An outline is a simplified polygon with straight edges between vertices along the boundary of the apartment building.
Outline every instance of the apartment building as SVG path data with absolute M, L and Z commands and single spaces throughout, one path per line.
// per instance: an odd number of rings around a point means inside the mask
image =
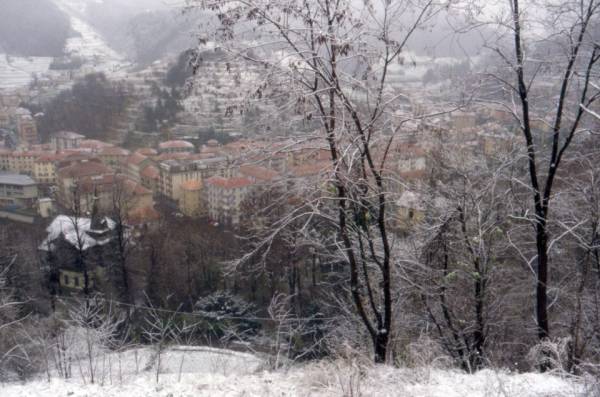
M 19 139 L 20 144 L 25 147 L 28 147 L 32 145 L 37 144 L 39 140 L 37 128 L 35 121 L 31 115 L 22 115 L 17 118 L 17 132 Z
M 0 173 L 0 205 L 4 206 L 9 205 L 14 205 L 25 208 L 29 208 L 33 207 L 37 200 L 38 196 L 38 191 L 36 182 L 29 176 L 11 173 Z
M 45 153 L 42 152 L 34 151 L 20 151 L 0 150 L 0 169 L 6 171 L 10 171 L 21 174 L 33 175 L 35 163 L 36 159 Z
M 68 131 L 61 131 L 54 134 L 51 138 L 51 143 L 54 150 L 60 150 L 75 149 L 80 148 L 82 141 L 86 138 L 83 135 Z
M 113 146 L 115 147 L 103 147 L 97 150 L 96 154 L 101 161 L 106 165 L 111 168 L 115 170 L 120 170 L 122 165 L 131 153 L 127 150 L 120 147 Z
M 99 183 L 103 183 L 106 181 L 102 178 L 106 175 L 113 175 L 114 171 L 96 159 L 83 159 L 85 160 L 76 161 L 67 166 L 58 169 L 57 174 L 58 196 L 57 198 L 59 203 L 66 208 L 73 208 L 76 196 L 80 195 L 81 183 L 86 180 L 94 178 Z
M 57 163 L 61 156 L 57 155 L 47 154 L 38 157 L 34 162 L 33 177 L 38 183 L 43 184 L 56 184 L 56 173 Z
M 148 166 L 152 165 L 153 161 L 148 157 L 137 152 L 134 152 L 127 157 L 123 162 L 122 170 L 128 177 L 137 182 L 141 182 L 142 179 L 141 174 L 144 169 Z
M 173 200 L 178 201 L 182 199 L 182 192 L 181 185 L 190 180 L 194 180 L 203 181 L 210 177 L 217 176 L 227 177 L 232 175 L 236 171 L 230 165 L 230 160 L 226 157 L 213 157 L 205 159 L 190 159 L 168 160 L 164 161 L 159 164 L 159 190 L 161 194 Z
M 227 178 L 216 176 L 207 179 L 205 183 L 205 198 L 209 217 L 213 220 L 223 224 L 232 225 L 238 225 L 240 222 L 243 201 L 251 191 L 254 184 L 249 178 L 243 177 L 233 177 Z
M 202 195 L 202 182 L 198 180 L 190 180 L 181 184 L 182 194 L 182 198 L 179 203 L 179 210 L 185 215 L 191 217 L 197 217 L 205 214 L 205 207 Z

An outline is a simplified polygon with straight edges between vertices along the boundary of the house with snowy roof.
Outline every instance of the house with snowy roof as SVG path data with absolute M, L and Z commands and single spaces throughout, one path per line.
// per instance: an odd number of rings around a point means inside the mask
M 90 217 L 84 217 L 64 215 L 58 215 L 46 229 L 47 236 L 38 248 L 42 254 L 49 276 L 52 293 L 57 294 L 81 291 L 88 292 L 99 289 L 108 282 L 111 272 L 115 267 L 117 251 L 117 224 L 112 220 L 106 217 L 100 217 L 95 209 Z

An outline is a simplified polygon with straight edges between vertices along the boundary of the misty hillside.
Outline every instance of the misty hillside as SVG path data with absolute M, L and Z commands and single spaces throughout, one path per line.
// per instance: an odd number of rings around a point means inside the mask
M 10 55 L 31 56 L 61 56 L 71 30 L 69 19 L 51 0 L 0 0 L 0 52 L 6 53 Z
M 194 45 L 194 28 L 197 22 L 198 15 L 184 14 L 179 8 L 165 7 L 163 3 L 151 1 L 125 2 L 117 0 L 108 0 L 101 3 L 87 3 L 85 14 L 87 22 L 100 32 L 111 47 L 125 54 L 132 60 L 142 64 L 148 64 L 169 55 L 175 55 Z

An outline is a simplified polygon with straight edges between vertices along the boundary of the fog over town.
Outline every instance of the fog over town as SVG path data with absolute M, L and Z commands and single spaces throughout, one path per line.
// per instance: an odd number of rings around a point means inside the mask
M 0 395 L 5 396 L 433 396 L 600 396 L 600 0 L 0 0 Z

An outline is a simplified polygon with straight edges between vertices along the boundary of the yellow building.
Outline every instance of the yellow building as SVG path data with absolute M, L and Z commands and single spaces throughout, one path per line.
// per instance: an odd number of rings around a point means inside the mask
M 43 184 L 56 184 L 56 163 L 57 157 L 52 155 L 45 155 L 37 158 L 34 163 L 33 177 L 38 183 Z
M 29 151 L 13 151 L 7 155 L 8 170 L 18 173 L 30 175 L 34 175 L 34 168 L 35 162 L 42 154 L 41 152 Z
M 168 160 L 164 161 L 159 164 L 159 190 L 161 194 L 175 201 L 182 200 L 182 192 L 181 185 L 189 180 L 203 181 L 213 176 L 229 176 L 233 173 L 233 169 L 229 165 L 229 160 L 225 157 L 216 157 L 212 158 L 191 160 Z
M 110 167 L 115 170 L 120 170 L 123 165 L 130 154 L 128 150 L 118 147 L 103 147 L 98 150 L 97 153 L 98 158 L 106 165 Z
M 197 180 L 191 180 L 181 184 L 182 194 L 182 198 L 179 203 L 180 210 L 185 216 L 194 217 L 201 216 L 205 214 L 202 198 L 202 183 Z

